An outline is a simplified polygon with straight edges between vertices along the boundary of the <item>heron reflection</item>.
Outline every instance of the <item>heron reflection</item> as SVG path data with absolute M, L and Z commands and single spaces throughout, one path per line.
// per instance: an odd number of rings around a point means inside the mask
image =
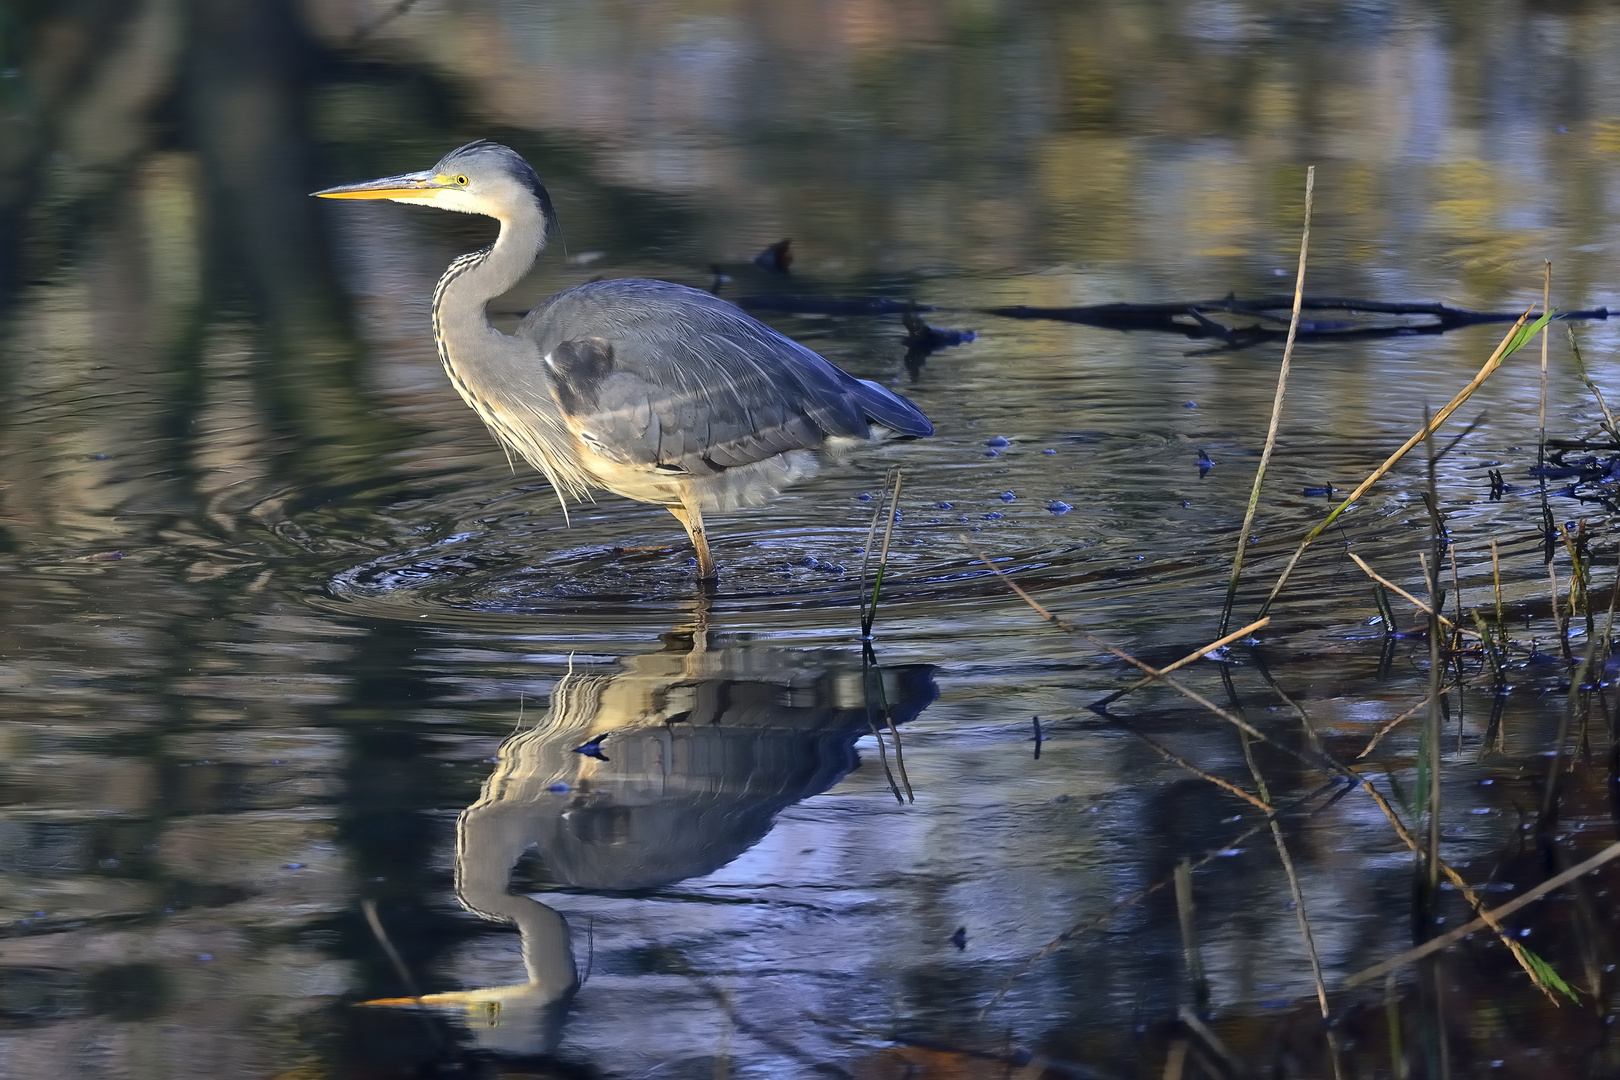
M 508 889 L 516 861 L 532 846 L 557 884 L 593 891 L 642 891 L 710 873 L 728 864 L 764 837 L 782 808 L 829 789 L 858 764 L 855 741 L 889 718 L 898 724 L 913 719 L 938 696 L 931 665 L 867 668 L 848 652 L 745 647 L 706 650 L 699 630 L 695 646 L 626 658 L 613 674 L 570 673 L 557 683 L 542 720 L 507 740 L 478 800 L 458 818 L 456 896 L 469 911 L 491 921 L 515 924 L 522 938 L 525 983 L 424 996 L 419 1003 L 460 1009 L 484 1049 L 523 1054 L 547 1053 L 560 1037 L 561 1019 L 579 982 L 567 923 L 554 909 Z M 575 752 L 593 744 L 596 754 Z

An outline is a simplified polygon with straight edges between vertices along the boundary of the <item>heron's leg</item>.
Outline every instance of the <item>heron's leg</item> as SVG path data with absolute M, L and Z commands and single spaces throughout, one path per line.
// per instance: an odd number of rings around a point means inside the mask
M 714 562 L 707 543 L 705 530 L 700 510 L 697 506 L 690 503 L 666 507 L 685 528 L 695 548 L 698 562 L 698 576 L 700 580 L 711 581 L 717 577 Z

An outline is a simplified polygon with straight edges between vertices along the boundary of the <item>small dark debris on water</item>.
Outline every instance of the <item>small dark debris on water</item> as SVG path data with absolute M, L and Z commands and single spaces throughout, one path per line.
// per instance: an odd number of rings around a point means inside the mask
M 1191 400 L 1183 402 L 1183 407 L 1189 409 L 1197 409 L 1198 407 L 1197 403 Z
M 1046 448 L 1041 452 L 1045 455 L 1056 455 L 1058 451 L 1054 448 Z
M 1527 475 L 1544 480 L 1551 479 L 1570 480 L 1568 484 L 1556 490 L 1548 489 L 1547 495 L 1571 497 L 1585 503 L 1598 503 L 1612 512 L 1620 511 L 1620 443 L 1594 440 L 1548 440 L 1546 462 L 1527 468 Z M 1501 493 L 1524 489 L 1502 482 L 1500 472 L 1492 470 L 1492 498 L 1500 498 Z M 1575 451 L 1598 451 L 1572 459 L 1566 456 Z
M 1035 715 L 1032 719 L 1034 734 L 1034 752 L 1033 756 L 1035 760 L 1039 760 L 1042 744 L 1044 740 L 1041 726 L 1039 716 Z
M 1330 485 L 1324 486 L 1315 486 L 1302 488 L 1304 497 L 1316 497 L 1331 496 L 1336 489 Z
M 873 497 L 870 493 L 863 492 L 857 496 L 858 501 L 866 502 L 870 502 Z
M 992 511 L 984 515 L 984 520 L 990 521 L 1001 520 L 1005 517 L 999 512 Z
M 1197 461 L 1200 478 L 1204 477 L 1214 467 L 1216 463 L 1204 450 L 1200 449 L 1197 453 Z
M 964 951 L 968 940 L 968 936 L 966 932 L 965 926 L 959 926 L 950 938 L 951 943 L 960 951 Z
M 1017 497 L 1014 491 L 1009 490 L 1002 493 L 999 497 L 1003 502 L 1010 502 L 1015 501 Z
M 113 551 L 106 551 L 84 556 L 77 561 L 83 562 L 93 562 L 116 561 L 120 560 L 125 556 L 122 551 L 115 550 Z
M 915 309 L 909 309 L 901 316 L 906 332 L 905 344 L 908 350 L 908 361 L 915 362 L 930 353 L 939 349 L 956 346 L 977 340 L 977 331 L 938 328 L 930 325 L 918 316 Z
M 601 743 L 604 736 L 598 736 L 577 747 L 573 748 L 572 752 L 606 762 L 611 760 L 601 751 Z
M 771 245 L 753 258 L 753 264 L 771 273 L 788 274 L 794 257 L 790 249 L 792 240 L 788 238 Z
M 988 450 L 983 454 L 987 458 L 996 458 L 1000 456 L 999 450 Z
M 1060 500 L 1054 500 L 1047 504 L 1046 509 L 1054 515 L 1060 516 L 1069 512 L 1074 508 L 1071 505 Z
M 985 446 L 998 450 L 1008 448 L 1011 444 L 1010 440 L 998 435 L 986 441 Z

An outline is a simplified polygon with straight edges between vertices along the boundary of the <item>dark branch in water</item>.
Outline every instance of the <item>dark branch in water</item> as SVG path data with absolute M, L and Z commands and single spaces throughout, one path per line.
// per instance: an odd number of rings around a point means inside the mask
M 1244 300 L 1229 294 L 1225 299 L 1203 302 L 1147 304 L 1121 303 L 1059 308 L 1016 306 L 985 309 L 985 313 L 1009 318 L 1058 320 L 1125 332 L 1142 330 L 1175 333 L 1193 340 L 1216 340 L 1229 350 L 1285 340 L 1293 297 L 1276 295 Z M 1519 313 L 1474 312 L 1437 303 L 1397 303 L 1338 297 L 1303 297 L 1301 310 L 1343 313 L 1347 318 L 1301 320 L 1296 337 L 1306 341 L 1355 340 L 1441 334 L 1468 326 L 1515 322 Z M 1581 311 L 1559 311 L 1554 318 L 1561 320 L 1605 320 L 1610 316 L 1607 307 Z M 1230 326 L 1211 317 L 1212 312 L 1256 320 L 1251 324 Z M 1365 316 L 1428 317 L 1428 321 L 1374 322 Z
M 828 297 L 809 295 L 764 294 L 739 297 L 733 302 L 745 309 L 800 314 L 851 315 L 877 316 L 916 311 L 935 311 L 933 306 L 915 304 L 908 300 L 896 300 L 882 297 L 866 298 Z

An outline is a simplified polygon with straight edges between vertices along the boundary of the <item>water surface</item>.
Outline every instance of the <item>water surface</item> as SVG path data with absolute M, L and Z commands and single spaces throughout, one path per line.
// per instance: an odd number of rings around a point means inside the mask
M 1137 674 L 1093 645 L 1046 625 L 977 558 L 980 551 L 1063 620 L 1159 664 L 1215 639 L 1228 567 L 1269 415 L 1281 351 L 986 315 L 987 307 L 1202 300 L 1288 291 L 1298 255 L 1305 166 L 1318 167 L 1308 291 L 1499 311 L 1538 304 L 1548 258 L 1556 307 L 1615 303 L 1620 16 L 1606 6 L 921 4 L 242 4 L 234 13 L 155 0 L 100 14 L 68 8 L 8 16 L 0 182 L 9 278 L 0 283 L 0 1076 L 413 1076 L 458 1066 L 504 1076 L 999 1075 L 1162 1076 L 1190 1004 L 1254 1067 L 1326 1076 L 1313 979 L 1285 873 L 1255 808 L 1162 758 L 1133 728 L 1202 770 L 1257 791 L 1233 730 L 1168 689 L 1146 689 L 1101 718 L 1086 707 Z M 567 237 L 494 312 L 503 325 L 550 293 L 596 277 L 655 276 L 742 296 L 915 300 L 978 340 L 908 363 L 899 315 L 758 314 L 851 372 L 906 393 L 935 420 L 935 438 L 867 448 L 767 506 L 710 522 L 722 581 L 704 597 L 669 514 L 609 496 L 564 514 L 540 476 L 510 465 L 438 369 L 427 304 L 444 265 L 491 238 L 490 222 L 392 204 L 318 204 L 313 188 L 422 167 L 474 136 L 513 144 L 547 177 Z M 1388 641 L 1351 550 L 1417 594 L 1428 526 L 1422 453 L 1398 468 L 1306 556 L 1266 632 L 1185 678 L 1284 746 L 1255 751 L 1301 883 L 1343 1050 L 1359 1075 L 1390 1075 L 1384 988 L 1341 990 L 1343 978 L 1412 944 L 1413 859 L 1370 799 L 1329 789 L 1300 716 L 1342 761 L 1428 693 L 1426 640 Z M 1478 940 L 1391 985 L 1413 1075 L 1611 1075 L 1608 879 L 1559 896 L 1521 925 L 1585 1000 L 1554 1012 L 1495 944 Z M 1237 617 L 1252 614 L 1299 537 L 1369 471 L 1478 370 L 1503 328 L 1299 347 Z M 1607 721 L 1596 712 L 1545 847 L 1532 842 L 1569 668 L 1523 660 L 1501 699 L 1478 677 L 1448 696 L 1442 854 L 1495 897 L 1612 842 Z M 1493 616 L 1492 539 L 1514 638 L 1557 656 L 1535 463 L 1540 367 L 1534 347 L 1513 358 L 1456 417 L 1479 424 L 1435 466 L 1465 603 Z M 860 564 L 887 470 L 905 476 L 871 654 L 859 639 Z M 1596 431 L 1603 415 L 1552 335 L 1546 429 L 1568 439 Z M 1360 763 L 1413 824 L 1419 729 L 1408 723 Z M 1553 494 L 1552 513 L 1592 534 L 1597 598 L 1614 557 L 1606 508 Z M 1172 888 L 1158 888 L 1188 857 L 1206 991 L 1190 981 Z M 1578 328 L 1592 377 L 1613 381 L 1616 331 L 1599 321 Z M 787 236 L 797 257 L 787 278 L 754 268 L 752 256 Z M 359 1005 L 425 994 L 430 1008 Z M 1491 500 L 1491 469 L 1521 489 Z M 1553 560 L 1566 611 L 1569 555 Z M 1059 933 L 1097 923 L 1037 960 Z

